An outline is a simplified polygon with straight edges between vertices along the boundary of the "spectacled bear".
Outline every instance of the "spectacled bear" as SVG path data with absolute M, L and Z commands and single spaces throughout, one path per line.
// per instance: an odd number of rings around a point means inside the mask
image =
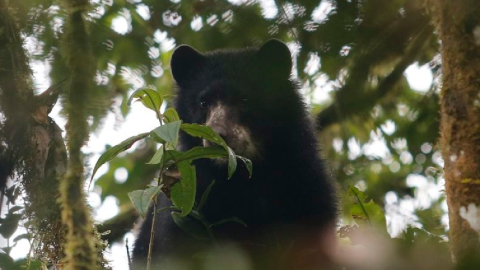
M 335 190 L 324 163 L 319 156 L 314 128 L 298 90 L 300 84 L 291 77 L 292 61 L 290 50 L 283 42 L 272 39 L 259 48 L 250 48 L 234 50 L 219 50 L 202 54 L 186 45 L 176 48 L 171 59 L 171 70 L 178 87 L 176 107 L 180 117 L 185 123 L 205 124 L 221 135 L 236 154 L 250 158 L 253 164 L 253 174 L 250 179 L 245 166 L 241 164 L 231 179 L 227 179 L 227 163 L 216 160 L 198 160 L 194 162 L 197 174 L 197 202 L 213 180 L 215 180 L 202 213 L 207 221 L 211 223 L 234 217 L 243 221 L 247 226 L 233 222 L 227 222 L 213 230 L 218 245 L 229 242 L 238 246 L 252 263 L 252 269 L 304 269 L 305 265 L 313 265 L 323 256 L 321 249 L 330 244 L 336 217 L 336 202 Z M 204 269 L 194 262 L 194 255 L 209 249 L 213 244 L 196 240 L 176 225 L 168 211 L 160 211 L 155 222 L 155 230 L 152 261 L 157 269 L 181 269 L 177 266 L 168 268 L 168 262 L 172 257 L 191 264 L 192 269 Z M 153 215 L 148 215 L 140 230 L 134 249 L 134 262 L 142 266 L 146 264 Z M 181 133 L 179 143 L 183 151 L 202 145 L 209 145 L 206 141 Z M 157 210 L 170 204 L 164 195 L 158 202 Z

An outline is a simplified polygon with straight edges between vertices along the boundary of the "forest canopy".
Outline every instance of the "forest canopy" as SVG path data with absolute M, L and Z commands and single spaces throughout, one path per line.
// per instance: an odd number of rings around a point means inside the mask
M 340 265 L 352 266 L 361 263 L 352 253 L 357 252 L 367 263 L 359 269 L 391 269 L 385 265 L 395 264 L 401 269 L 427 269 L 425 265 L 439 269 L 453 269 L 449 248 L 449 218 L 445 193 L 444 159 L 441 149 L 458 137 L 440 142 L 440 137 L 453 129 L 441 131 L 442 114 L 452 112 L 442 108 L 443 65 L 442 46 L 449 48 L 441 38 L 455 36 L 448 30 L 457 29 L 468 38 L 470 60 L 478 59 L 478 19 L 473 15 L 480 7 L 474 0 L 463 0 L 453 8 L 444 0 L 415 1 L 399 0 L 207 0 L 199 1 L 177 0 L 57 0 L 12 1 L 0 0 L 0 184 L 3 192 L 0 221 L 0 268 L 27 265 L 33 270 L 40 265 L 62 268 L 65 261 L 68 269 L 89 269 L 88 264 L 108 269 L 107 259 L 114 259 L 114 269 L 127 269 L 125 239 L 130 247 L 134 240 L 131 231 L 139 217 L 127 193 L 145 189 L 157 176 L 159 167 L 148 163 L 158 148 L 152 139 L 147 139 L 114 158 L 98 172 L 90 185 L 93 168 L 100 154 L 131 136 L 151 130 L 158 120 L 138 102 L 128 107 L 128 98 L 138 89 L 152 89 L 165 99 L 160 111 L 170 108 L 176 92 L 169 65 L 173 49 L 182 44 L 187 44 L 202 52 L 223 48 L 257 47 L 273 37 L 285 42 L 293 53 L 293 76 L 301 82 L 301 92 L 313 116 L 322 152 L 338 184 L 341 212 L 337 235 L 341 244 Z M 451 97 L 443 106 L 457 104 L 455 112 L 474 106 L 476 95 L 466 94 L 460 98 Z M 116 215 L 106 219 L 93 214 L 105 202 L 114 200 Z M 480 171 L 472 168 L 460 182 L 477 183 Z M 102 252 L 107 246 L 114 252 L 106 259 Z M 479 138 L 474 124 L 468 138 Z M 462 82 L 474 82 L 474 73 L 463 78 Z M 468 56 L 459 61 L 472 69 Z M 375 231 L 357 238 L 362 229 Z M 463 22 L 449 22 L 454 13 Z M 456 161 L 457 156 L 449 155 L 447 165 Z M 468 49 L 452 46 L 455 54 Z M 84 261 L 75 266 L 67 265 L 80 258 Z M 469 129 L 467 123 L 452 130 Z M 471 86 L 471 93 L 478 93 L 480 88 Z M 465 113 L 469 117 L 477 117 L 478 113 Z M 94 207 L 84 203 L 87 197 Z M 74 221 L 82 219 L 82 227 Z

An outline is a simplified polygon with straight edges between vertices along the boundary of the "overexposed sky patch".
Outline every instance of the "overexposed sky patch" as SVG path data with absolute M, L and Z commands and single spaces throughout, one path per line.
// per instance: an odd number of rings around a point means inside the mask
M 120 11 L 118 16 L 113 19 L 111 25 L 112 30 L 122 35 L 124 35 L 130 32 L 131 32 L 132 28 L 131 24 L 132 20 L 130 12 L 126 9 L 125 8 Z
M 150 10 L 148 6 L 143 4 L 138 4 L 136 8 L 136 12 L 145 20 L 149 20 L 151 16 Z
M 328 0 L 325 0 L 321 1 L 318 7 L 314 9 L 312 13 L 312 20 L 318 23 L 322 23 L 326 21 L 328 17 L 335 9 L 335 5 L 332 1 Z
M 430 88 L 432 84 L 433 80 L 433 75 L 431 70 L 427 64 L 420 66 L 416 63 L 411 65 L 406 69 L 405 74 L 408 82 L 411 88 L 419 92 L 427 92 Z
M 276 5 L 274 0 L 260 0 L 260 6 L 262 10 L 262 15 L 267 19 L 271 19 L 277 16 L 278 12 L 278 9 Z

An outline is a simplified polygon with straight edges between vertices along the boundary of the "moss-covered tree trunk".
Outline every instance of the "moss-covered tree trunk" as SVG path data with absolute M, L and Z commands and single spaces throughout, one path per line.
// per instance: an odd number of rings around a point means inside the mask
M 93 88 L 94 77 L 96 68 L 91 49 L 90 38 L 87 27 L 87 10 L 89 6 L 88 0 L 64 0 L 64 4 L 67 9 L 67 20 L 63 48 L 63 53 L 65 61 L 71 75 L 69 82 L 67 101 L 68 122 L 66 127 L 67 135 L 67 146 L 69 157 L 67 171 L 60 188 L 62 209 L 62 219 L 68 229 L 67 240 L 65 244 L 66 262 L 66 270 L 89 270 L 100 269 L 104 264 L 97 254 L 103 250 L 94 229 L 89 208 L 86 203 L 84 191 L 85 175 L 82 148 L 89 136 L 86 107 L 90 95 Z
M 108 268 L 101 253 L 104 247 L 99 238 L 92 223 L 90 211 L 86 203 L 84 191 L 84 171 L 83 154 L 81 149 L 88 137 L 89 131 L 87 122 L 86 106 L 93 83 L 95 67 L 91 52 L 85 16 L 89 1 L 65 0 L 68 15 L 62 51 L 71 75 L 68 81 L 67 111 L 68 115 L 67 133 L 69 158 L 68 162 L 64 143 L 60 129 L 48 115 L 59 94 L 58 86 L 53 86 L 39 96 L 34 96 L 28 59 L 22 46 L 23 40 L 8 0 L 0 0 L 0 162 L 0 181 L 0 189 L 5 183 L 6 179 L 14 174 L 26 193 L 26 211 L 29 222 L 29 231 L 35 238 L 35 257 L 41 259 L 49 269 L 90 269 Z
M 33 88 L 31 82 L 31 72 L 28 59 L 22 46 L 23 40 L 14 15 L 15 11 L 10 8 L 11 4 L 6 0 L 0 0 L 0 146 L 0 187 L 3 188 L 8 178 L 13 178 L 15 187 L 22 187 L 25 192 L 25 211 L 29 225 L 27 231 L 36 238 L 33 248 L 35 257 L 41 259 L 45 265 L 57 265 L 63 260 L 64 254 L 62 245 L 65 239 L 66 227 L 62 224 L 60 206 L 57 201 L 59 196 L 59 181 L 65 172 L 66 162 L 66 151 L 60 128 L 56 124 L 48 115 L 58 95 L 56 86 L 51 88 L 42 95 L 34 96 Z
M 458 263 L 472 265 L 472 259 L 478 262 L 480 255 L 480 95 L 480 1 L 476 0 L 434 0 L 434 12 L 438 16 L 436 21 L 442 43 L 443 88 L 441 94 L 441 146 L 445 164 L 444 169 L 446 185 L 447 200 L 449 209 L 451 250 Z

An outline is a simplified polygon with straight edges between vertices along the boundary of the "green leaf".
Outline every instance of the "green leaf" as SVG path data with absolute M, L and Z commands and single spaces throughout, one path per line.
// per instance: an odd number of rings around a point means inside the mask
M 16 214 L 8 213 L 5 217 L 5 218 L 1 220 L 0 231 L 0 235 L 7 239 L 10 238 L 17 229 L 20 221 L 22 217 L 22 214 Z
M 245 227 L 247 227 L 247 224 L 243 221 L 240 219 L 236 217 L 234 217 L 230 218 L 224 219 L 220 221 L 209 225 L 209 229 L 210 228 L 221 225 L 225 223 L 232 222 L 238 223 L 244 226 Z
M 161 145 L 149 162 L 145 163 L 148 164 L 160 164 L 162 162 L 163 154 L 163 148 Z
M 224 147 L 228 154 L 228 178 L 231 178 L 236 169 L 237 165 L 236 157 L 233 151 L 226 143 L 220 135 L 219 135 L 209 127 L 207 126 L 196 124 L 182 124 L 181 129 L 191 136 L 198 137 L 209 141 Z
M 189 124 L 185 123 L 181 125 L 181 129 L 191 136 L 198 137 L 205 139 L 214 143 L 222 146 L 226 144 L 222 137 L 214 131 L 209 127 L 204 125 L 194 124 Z
M 158 127 L 157 128 L 153 130 L 153 132 L 166 142 L 170 142 L 173 143 L 177 141 L 178 141 L 178 135 L 182 121 L 176 121 L 174 122 L 168 123 Z
M 91 177 L 90 182 L 92 181 L 95 174 L 100 167 L 101 166 L 105 163 L 111 160 L 115 157 L 120 153 L 125 151 L 131 147 L 134 143 L 148 136 L 150 134 L 148 133 L 143 133 L 136 136 L 131 137 L 125 140 L 119 144 L 115 146 L 110 148 L 100 156 L 96 163 Z
M 183 161 L 177 163 L 177 169 L 180 171 L 181 177 L 180 181 L 172 186 L 171 191 L 171 199 L 174 205 L 181 210 L 180 215 L 184 217 L 190 213 L 194 205 L 196 192 L 196 172 L 195 167 L 191 165 L 189 161 Z
M 30 236 L 27 232 L 26 234 L 22 234 L 17 236 L 13 239 L 13 242 L 18 242 L 20 240 L 25 239 L 30 240 Z
M 156 113 L 159 112 L 163 99 L 159 94 L 158 92 L 152 89 L 142 89 L 135 91 L 129 98 L 127 102 L 127 104 L 130 106 L 133 99 L 136 98 L 141 101 L 144 106 L 156 112 Z
M 236 155 L 235 154 L 231 148 L 227 146 L 228 156 L 228 178 L 231 178 L 236 169 L 237 165 Z
M 14 264 L 14 260 L 7 254 L 0 252 L 0 269 L 12 269 L 12 265 Z
M 235 156 L 240 159 L 245 165 L 249 173 L 249 177 L 251 178 L 253 171 L 253 169 L 252 162 L 248 159 L 242 156 L 237 156 L 239 155 Z
M 362 192 L 357 188 L 353 186 L 349 186 L 349 195 L 354 201 L 350 208 L 350 212 L 356 223 L 361 227 L 370 226 L 368 227 L 375 226 L 383 230 L 383 232 L 387 232 L 386 227 L 386 221 L 385 216 L 380 206 L 376 205 L 364 192 Z
M 168 123 L 169 123 L 181 120 L 177 112 L 174 108 L 168 108 L 163 114 L 165 122 Z
M 152 139 L 156 142 L 162 144 L 166 144 L 166 141 L 164 140 L 155 133 L 154 130 L 152 130 L 149 135 L 151 139 Z
M 35 270 L 42 269 L 42 265 L 41 261 L 37 260 L 33 260 L 25 258 L 17 261 L 16 260 L 11 269 L 14 270 Z
M 13 248 L 13 246 L 8 246 L 10 247 L 4 247 L 0 248 L 0 250 L 7 254 L 11 254 L 10 253 Z M 2 269 L 1 267 L 0 269 Z
M 21 206 L 12 206 L 14 207 L 10 208 L 8 212 L 13 214 L 15 212 L 23 209 L 23 207 Z
M 199 240 L 209 240 L 209 238 L 207 230 L 203 224 L 197 219 L 196 219 L 191 216 L 182 216 L 180 213 L 176 212 L 172 212 L 171 214 L 174 221 L 180 228 L 193 237 Z
M 181 152 L 173 150 L 167 151 L 165 155 L 165 162 L 172 160 L 176 162 L 189 161 L 201 158 L 217 158 L 226 157 L 227 153 L 223 147 L 217 146 L 213 146 L 203 147 L 199 146 L 191 149 L 186 152 Z
M 144 190 L 138 190 L 128 193 L 128 195 L 138 213 L 140 214 L 142 218 L 145 218 L 145 216 L 148 210 L 150 203 L 150 202 L 153 198 L 155 196 L 161 191 L 161 184 L 160 186 L 152 187 L 148 188 Z
M 202 195 L 200 202 L 198 206 L 199 213 L 205 204 L 207 200 L 212 188 L 215 183 L 215 180 L 213 180 L 209 185 Z

